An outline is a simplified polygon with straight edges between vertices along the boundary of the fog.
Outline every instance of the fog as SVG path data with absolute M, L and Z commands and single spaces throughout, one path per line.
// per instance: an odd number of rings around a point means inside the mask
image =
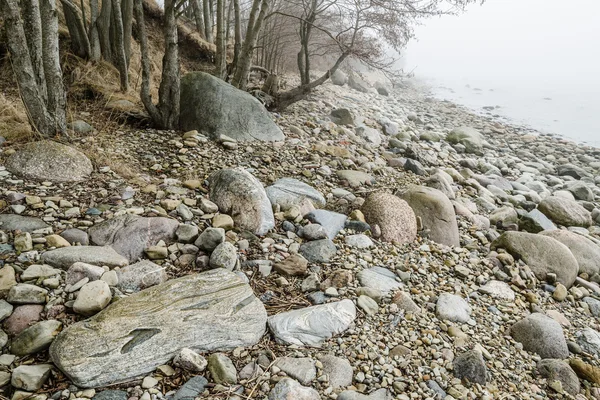
M 414 68 L 417 75 L 449 81 L 468 80 L 472 82 L 483 82 L 499 84 L 510 83 L 529 86 L 538 86 L 542 84 L 565 86 L 571 85 L 600 87 L 600 0 L 488 0 L 483 6 L 471 5 L 465 14 L 458 16 L 445 16 L 429 20 L 416 29 L 417 39 L 409 44 L 405 53 L 405 70 L 409 71 Z

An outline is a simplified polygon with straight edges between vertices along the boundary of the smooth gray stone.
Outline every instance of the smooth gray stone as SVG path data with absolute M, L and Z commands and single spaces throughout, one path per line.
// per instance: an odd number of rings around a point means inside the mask
M 600 357 L 600 333 L 592 328 L 584 328 L 583 330 L 577 333 L 577 342 L 585 352 L 593 355 L 596 357 Z
M 230 215 L 234 221 L 237 228 L 249 231 L 256 235 L 262 236 L 275 226 L 275 222 L 271 204 L 261 182 L 246 170 L 242 168 L 218 170 L 209 176 L 210 198 L 219 208 L 221 212 Z
M 534 313 L 514 324 L 511 328 L 511 336 L 518 342 L 522 343 L 524 350 L 536 353 L 541 357 L 546 358 L 565 359 L 569 357 L 569 352 L 562 328 L 558 322 L 551 318 L 541 313 Z
M 235 274 L 224 269 L 216 269 L 202 273 L 171 280 L 119 300 L 89 319 L 70 326 L 57 337 L 50 349 L 50 356 L 55 365 L 63 371 L 75 385 L 83 387 L 99 387 L 132 380 L 155 370 L 157 366 L 170 362 L 184 347 L 200 352 L 213 352 L 255 345 L 264 334 L 267 318 L 265 307 L 254 295 L 252 289 Z
M 550 219 L 537 209 L 534 209 L 529 212 L 521 217 L 519 221 L 519 229 L 531 233 L 538 233 L 547 230 L 553 230 L 557 229 L 553 222 Z
M 356 309 L 353 302 L 347 298 L 338 302 L 331 303 L 309 307 L 282 313 L 269 317 L 268 323 L 269 327 L 277 342 L 283 344 L 305 346 L 320 347 L 324 341 L 330 338 L 334 335 L 344 332 L 356 318 Z
M 334 243 L 329 239 L 322 239 L 304 243 L 300 246 L 299 250 L 300 254 L 310 262 L 317 263 L 326 263 L 330 261 L 337 253 L 337 249 Z
M 317 372 L 316 367 L 315 360 L 309 357 L 303 357 L 299 358 L 293 357 L 281 357 L 274 362 L 274 366 L 278 367 L 282 371 L 292 378 L 297 380 L 304 385 L 310 385 L 311 382 L 316 379 Z
M 203 391 L 208 382 L 204 377 L 200 376 L 193 376 L 176 392 L 172 399 L 173 400 L 193 400 L 200 395 Z
M 290 378 L 284 378 L 279 381 L 269 393 L 268 400 L 320 400 L 321 398 L 318 392 L 312 388 L 303 386 L 296 381 Z
M 162 217 L 141 217 L 136 215 L 126 214 L 105 221 L 90 228 L 88 232 L 92 243 L 99 246 L 111 246 L 118 253 L 128 259 L 129 263 L 133 263 L 144 256 L 144 250 L 149 247 L 154 246 L 161 240 L 168 242 L 175 240 L 175 233 L 179 226 L 178 220 Z
M 345 223 L 347 219 L 346 215 L 326 210 L 314 210 L 304 217 L 313 223 L 320 224 L 326 231 L 329 239 L 333 240 L 341 230 L 345 227 Z
M 289 209 L 293 206 L 300 206 L 305 199 L 310 200 L 315 207 L 325 207 L 326 201 L 321 193 L 309 185 L 299 180 L 292 178 L 281 178 L 266 188 L 266 193 L 272 205 L 279 205 L 282 211 L 285 211 Z
M 454 322 L 465 323 L 469 320 L 472 311 L 469 305 L 462 297 L 447 293 L 441 293 L 436 304 L 436 316 L 441 320 L 448 320 Z
M 342 392 L 338 395 L 337 400 L 392 400 L 393 397 L 391 395 L 386 389 L 380 389 L 368 395 L 365 395 L 357 392 L 348 390 Z
M 395 273 L 383 267 L 374 267 L 360 271 L 357 276 L 362 286 L 379 290 L 385 294 L 398 289 L 402 287 L 402 284 L 396 280 L 397 277 Z
M 509 253 L 515 257 L 522 259 L 529 267 L 539 280 L 545 280 L 548 273 L 555 273 L 557 277 L 557 281 L 569 288 L 572 286 L 579 271 L 579 266 L 576 259 L 571 252 L 568 247 L 553 238 L 544 235 L 510 231 L 504 233 L 490 245 L 492 249 L 503 248 Z
M 578 274 L 586 273 L 590 277 L 591 277 L 600 272 L 600 247 L 589 239 L 582 235 L 566 230 L 554 230 L 541 232 L 541 235 L 550 237 L 558 241 L 567 246 L 577 261 L 579 267 Z
M 24 232 L 32 232 L 39 229 L 44 229 L 50 227 L 40 219 L 33 217 L 22 216 L 13 214 L 0 214 L 0 229 L 7 232 L 17 230 Z
M 67 269 L 77 262 L 81 262 L 98 266 L 121 267 L 128 265 L 128 259 L 119 254 L 111 246 L 72 246 L 57 249 L 44 253 L 41 258 L 42 262 L 63 269 Z

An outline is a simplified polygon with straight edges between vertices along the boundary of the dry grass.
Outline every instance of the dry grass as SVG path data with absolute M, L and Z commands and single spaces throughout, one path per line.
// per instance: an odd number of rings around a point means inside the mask
M 20 98 L 7 98 L 4 93 L 0 93 L 0 135 L 10 141 L 21 140 L 25 141 L 31 139 L 33 133 L 27 117 L 26 110 Z
M 91 62 L 81 59 L 70 52 L 69 34 L 61 12 L 59 31 L 61 51 L 61 61 L 68 100 L 68 122 L 78 119 L 92 120 L 98 136 L 109 135 L 124 122 L 133 122 L 138 126 L 148 121 L 143 118 L 145 111 L 139 97 L 141 82 L 141 56 L 134 22 L 129 71 L 130 88 L 125 92 L 120 91 L 118 70 L 108 61 Z M 26 141 L 31 138 L 32 132 L 29 126 L 24 107 L 19 96 L 9 58 L 0 33 L 0 105 L 0 135 L 12 140 Z M 191 70 L 211 70 L 215 51 L 215 46 L 204 41 L 196 31 L 181 20 L 178 27 L 180 50 L 181 71 L 182 75 Z M 146 15 L 146 29 L 148 36 L 150 65 L 151 69 L 151 95 L 156 102 L 161 76 L 164 41 L 162 29 L 162 20 L 163 12 L 154 0 L 144 0 L 144 8 Z M 135 112 L 130 113 L 107 109 L 106 105 L 109 101 L 126 99 L 137 106 Z M 0 15 L 0 32 L 2 31 L 2 19 Z M 90 13 L 87 9 L 85 15 L 89 18 Z

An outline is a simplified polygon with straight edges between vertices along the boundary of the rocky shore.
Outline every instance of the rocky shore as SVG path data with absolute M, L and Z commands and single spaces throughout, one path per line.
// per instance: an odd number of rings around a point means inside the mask
M 337 76 L 306 99 L 273 116 L 286 140 L 273 142 L 239 142 L 221 133 L 214 141 L 198 132 L 116 131 L 106 135 L 82 137 L 67 147 L 43 142 L 33 145 L 0 147 L 0 386 L 5 398 L 130 400 L 232 399 L 307 400 L 600 398 L 600 202 L 600 150 L 501 123 L 448 102 L 436 100 L 408 82 L 394 89 L 353 81 Z

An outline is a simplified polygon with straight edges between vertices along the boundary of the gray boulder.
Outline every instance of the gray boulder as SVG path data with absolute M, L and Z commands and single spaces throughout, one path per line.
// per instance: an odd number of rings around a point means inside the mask
M 413 242 L 417 234 L 417 224 L 415 214 L 413 210 L 407 202 L 392 194 L 381 192 L 376 192 L 369 195 L 361 208 L 367 222 L 372 226 L 378 225 L 381 231 L 381 239 L 388 242 L 396 242 L 400 244 Z
M 328 238 L 333 240 L 337 235 L 344 227 L 347 219 L 346 215 L 327 210 L 313 210 L 304 217 L 314 224 L 318 224 L 322 226 L 325 230 Z
M 110 246 L 118 253 L 127 258 L 130 263 L 134 262 L 143 257 L 145 249 L 155 245 L 160 241 L 169 242 L 175 240 L 175 234 L 179 226 L 179 222 L 174 219 L 159 217 L 147 218 L 129 214 L 125 214 L 105 221 L 90 228 L 88 232 L 92 243 L 99 246 Z
M 454 375 L 458 378 L 472 383 L 476 383 L 484 386 L 487 381 L 487 369 L 482 354 L 478 351 L 472 350 L 461 354 L 453 361 Z
M 569 227 L 570 226 L 588 227 L 592 225 L 592 220 L 591 213 L 581 205 L 575 201 L 560 197 L 551 196 L 542 200 L 539 205 L 539 210 L 551 219 L 555 223 Z
M 441 320 L 448 320 L 454 322 L 465 323 L 469 320 L 472 311 L 470 306 L 464 299 L 459 296 L 447 293 L 441 293 L 436 304 L 436 316 Z
M 346 84 L 348 81 L 348 75 L 346 74 L 342 71 L 338 69 L 332 74 L 330 78 L 333 84 L 338 86 L 342 86 Z
M 354 74 L 353 74 L 351 75 L 350 75 L 348 80 L 348 84 L 351 88 L 360 92 L 366 93 L 370 92 L 370 85 L 363 80 L 363 79 L 358 76 Z
M 6 165 L 7 169 L 12 173 L 21 177 L 38 181 L 65 182 L 74 182 L 84 180 L 92 173 L 93 169 L 91 161 L 81 152 L 71 147 L 53 141 L 45 140 L 43 141 L 28 143 L 7 159 Z
M 586 353 L 592 354 L 595 358 L 600 357 L 600 333 L 593 329 L 588 327 L 577 333 L 577 342 Z
M 236 227 L 250 231 L 257 235 L 264 235 L 275 226 L 275 222 L 271 204 L 261 182 L 243 168 L 224 169 L 211 174 L 209 178 L 210 192 L 210 199 L 218 206 L 220 211 L 233 217 Z
M 544 235 L 510 231 L 504 233 L 491 244 L 492 249 L 503 248 L 512 255 L 525 261 L 537 278 L 541 280 L 545 280 L 548 273 L 555 273 L 558 281 L 568 288 L 572 286 L 578 274 L 579 266 L 577 261 L 567 246 L 552 238 Z
M 460 144 L 465 146 L 466 151 L 470 153 L 481 154 L 483 153 L 483 139 L 480 133 L 476 129 L 469 127 L 461 127 L 453 129 L 446 137 L 446 140 L 452 144 Z
M 554 359 L 545 359 L 538 362 L 537 366 L 537 370 L 539 374 L 550 382 L 555 381 L 559 381 L 566 392 L 574 396 L 580 392 L 580 382 L 578 377 L 568 363 L 562 360 Z
M 198 274 L 174 279 L 126 297 L 110 305 L 103 311 L 87 320 L 72 324 L 58 336 L 50 348 L 50 356 L 55 365 L 63 371 L 75 385 L 82 387 L 99 387 L 132 380 L 153 371 L 160 365 L 167 363 L 184 348 L 191 348 L 197 351 L 212 352 L 255 345 L 264 334 L 267 316 L 264 306 L 254 295 L 252 289 L 235 274 L 224 269 L 217 269 Z
M 400 195 L 410 206 L 413 210 L 416 216 L 421 218 L 424 229 L 429 230 L 429 238 L 438 243 L 450 246 L 459 246 L 460 244 L 457 220 L 453 205 L 444 193 L 436 189 L 428 187 L 411 185 L 405 192 Z
M 526 351 L 537 353 L 540 357 L 545 358 L 565 359 L 569 356 L 569 352 L 564 334 L 560 324 L 553 319 L 541 313 L 534 313 L 514 324 L 511 328 L 511 335 L 517 342 L 521 343 Z
M 585 273 L 590 277 L 597 273 L 600 273 L 600 246 L 597 245 L 589 239 L 583 236 L 573 232 L 565 230 L 553 230 L 541 232 L 541 235 L 550 237 L 560 242 L 569 248 L 569 249 L 577 261 L 579 268 L 578 274 Z
M 279 205 L 282 211 L 286 211 L 294 206 L 302 206 L 305 200 L 309 200 L 316 207 L 325 207 L 326 201 L 321 193 L 309 185 L 303 182 L 293 178 L 281 178 L 272 185 L 266 188 L 266 193 L 272 205 Z
M 238 141 L 279 141 L 284 140 L 283 132 L 273 121 L 270 114 L 258 100 L 246 92 L 238 89 L 222 80 L 204 72 L 192 72 L 185 75 L 181 80 L 181 93 L 180 128 L 184 131 L 196 130 L 207 133 L 213 140 L 225 135 Z
M 322 365 L 322 369 L 324 374 L 328 375 L 329 379 L 329 385 L 335 389 L 337 388 L 351 386 L 353 379 L 353 370 L 352 366 L 348 360 L 344 358 L 336 357 L 332 355 L 324 355 L 318 359 Z
M 324 341 L 335 335 L 344 332 L 356 318 L 356 309 L 353 302 L 347 298 L 341 301 L 299 309 L 278 314 L 269 317 L 268 321 L 268 325 L 277 342 L 282 344 L 303 346 L 320 347 Z

